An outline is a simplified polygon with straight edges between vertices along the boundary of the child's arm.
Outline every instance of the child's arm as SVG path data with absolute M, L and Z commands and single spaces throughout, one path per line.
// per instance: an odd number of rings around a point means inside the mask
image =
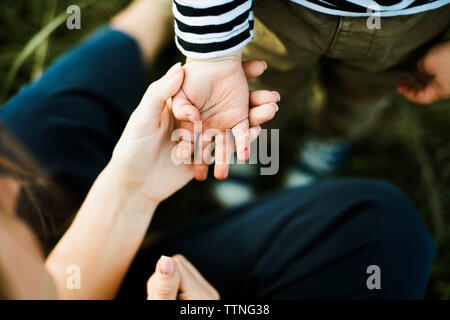
M 204 60 L 227 56 L 234 54 L 239 51 L 249 42 L 253 39 L 253 25 L 252 0 L 174 0 L 173 9 L 175 20 L 175 24 L 176 42 L 178 47 L 187 58 L 192 59 L 197 59 Z
M 249 156 L 249 91 L 247 81 L 241 63 L 241 50 L 253 37 L 253 29 L 252 0 L 174 0 L 175 29 L 177 46 L 187 57 L 185 72 L 186 77 L 181 91 L 174 99 L 174 113 L 178 120 L 187 121 L 202 120 L 203 132 L 207 129 L 218 129 L 226 137 L 225 130 L 233 129 L 238 159 L 245 162 Z M 227 157 L 216 144 L 216 178 L 222 179 L 227 176 L 228 162 Z M 195 168 L 195 177 L 200 180 L 206 179 L 207 166 L 198 164 Z M 208 145 L 210 141 L 204 141 L 203 147 Z
M 400 79 L 397 89 L 399 93 L 412 102 L 422 104 L 429 104 L 442 99 L 446 99 L 450 98 L 450 39 L 431 48 L 427 54 L 419 61 L 416 69 L 413 73 L 415 79 L 403 78 Z

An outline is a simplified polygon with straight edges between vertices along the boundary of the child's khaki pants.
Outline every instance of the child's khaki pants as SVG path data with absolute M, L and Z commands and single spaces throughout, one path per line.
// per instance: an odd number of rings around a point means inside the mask
M 413 69 L 416 63 L 433 44 L 450 39 L 450 6 L 414 15 L 381 18 L 381 29 L 368 29 L 367 18 L 338 17 L 319 13 L 288 1 L 274 0 L 255 0 L 254 4 L 255 26 L 255 40 L 244 49 L 244 59 L 265 59 L 270 67 L 262 77 L 251 83 L 252 89 L 263 89 L 278 90 L 282 96 L 280 111 L 270 126 L 279 128 L 296 120 L 300 127 L 305 124 L 319 134 L 340 138 L 349 138 L 356 139 L 368 131 L 384 108 L 389 104 L 399 76 Z M 326 93 L 319 121 L 311 107 L 311 100 L 305 99 L 312 70 L 319 70 L 320 82 Z

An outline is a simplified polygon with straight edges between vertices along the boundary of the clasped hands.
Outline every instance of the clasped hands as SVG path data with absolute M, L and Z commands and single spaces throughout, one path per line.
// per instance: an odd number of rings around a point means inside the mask
M 260 125 L 272 119 L 278 110 L 277 102 L 281 99 L 277 92 L 262 90 L 249 92 L 247 80 L 261 75 L 268 66 L 262 61 L 252 61 L 241 63 L 240 59 L 232 58 L 219 61 L 189 61 L 183 66 L 179 63 L 175 64 L 163 77 L 150 85 L 140 103 L 131 116 L 123 133 L 115 148 L 108 168 L 123 191 L 127 193 L 140 194 L 157 205 L 182 187 L 194 177 L 201 181 L 207 178 L 208 163 L 203 160 L 204 151 L 214 149 L 215 167 L 214 175 L 219 179 L 225 179 L 228 174 L 228 164 L 233 152 L 229 152 L 230 140 L 234 140 L 239 160 L 244 161 L 248 159 L 250 151 L 250 142 L 259 136 Z M 174 160 L 190 158 L 194 155 L 195 138 L 174 141 L 173 134 L 179 128 L 193 134 L 195 121 L 201 121 L 203 130 L 215 129 L 216 134 L 209 141 L 204 134 L 200 146 L 202 159 L 183 165 Z M 226 129 L 232 129 L 232 135 Z
M 208 172 L 208 165 L 212 149 L 214 149 L 214 176 L 218 179 L 225 179 L 228 174 L 228 170 L 232 155 L 236 150 L 238 161 L 245 161 L 249 159 L 250 153 L 250 143 L 259 136 L 261 124 L 273 118 L 278 109 L 277 103 L 281 100 L 278 92 L 264 90 L 249 92 L 247 80 L 261 75 L 267 67 L 266 63 L 261 61 L 252 61 L 242 64 L 240 53 L 212 60 L 198 60 L 188 59 L 183 68 L 185 76 L 182 86 L 178 92 L 173 98 L 172 110 L 175 117 L 180 123 L 181 128 L 186 129 L 194 135 L 194 121 L 201 121 L 202 132 L 213 132 L 208 134 L 202 134 L 200 141 L 198 133 L 187 141 L 181 141 L 178 145 L 178 158 L 190 158 L 195 151 L 203 150 L 197 153 L 201 159 L 195 158 L 194 171 L 194 177 L 199 180 L 206 180 Z
M 212 144 L 215 148 L 215 163 L 214 176 L 218 179 L 225 179 L 228 174 L 228 166 L 232 154 L 228 147 L 234 143 L 238 160 L 243 161 L 248 160 L 250 152 L 250 142 L 258 136 L 260 128 L 260 124 L 273 118 L 279 107 L 275 104 L 281 99 L 278 92 L 263 91 L 249 92 L 247 79 L 261 75 L 266 67 L 265 62 L 255 61 L 241 65 L 241 52 L 211 60 L 198 60 L 188 59 L 184 68 L 185 78 L 180 90 L 174 97 L 172 109 L 176 119 L 181 121 L 180 126 L 187 129 L 193 134 L 193 121 L 201 121 L 203 131 L 211 129 L 217 130 L 213 138 L 209 135 L 202 135 L 202 141 L 197 141 L 197 136 L 190 140 L 198 142 L 195 146 L 185 141 L 179 142 L 179 158 L 190 157 L 195 148 L 201 148 L 207 154 L 201 154 L 203 160 L 194 165 L 194 175 L 196 179 L 204 181 L 207 177 L 208 169 L 207 160 Z M 427 104 L 450 97 L 450 41 L 446 41 L 434 47 L 418 62 L 417 67 L 412 73 L 414 81 L 404 77 L 400 79 L 397 89 L 401 95 L 413 102 Z

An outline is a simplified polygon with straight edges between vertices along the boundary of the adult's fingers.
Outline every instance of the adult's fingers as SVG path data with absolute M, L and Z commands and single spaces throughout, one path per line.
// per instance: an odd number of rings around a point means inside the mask
M 194 141 L 193 124 L 189 122 L 183 121 L 179 123 L 179 127 L 176 130 L 172 132 L 171 141 L 177 141 L 177 151 L 176 155 L 178 159 L 182 159 L 182 160 L 190 158 L 194 151 L 193 146 Z
M 194 165 L 194 175 L 196 179 L 202 181 L 207 178 L 208 170 L 208 166 L 213 163 L 215 163 L 214 170 L 214 174 L 215 178 L 222 180 L 227 178 L 233 154 L 236 150 L 233 135 L 228 129 L 225 133 L 215 136 L 215 140 L 206 145 L 203 145 L 202 163 Z M 258 138 L 261 130 L 261 126 L 257 125 L 251 127 L 249 130 L 249 143 L 251 143 Z
M 264 61 L 257 60 L 253 60 L 251 61 L 243 62 L 242 66 L 243 68 L 244 73 L 247 79 L 251 79 L 259 76 L 262 75 L 267 68 L 267 63 Z
M 166 105 L 166 101 L 173 96 L 180 90 L 184 77 L 184 73 L 180 63 L 177 63 L 169 69 L 169 71 L 160 79 L 152 83 L 148 88 L 138 108 L 139 109 L 145 108 L 146 120 L 150 124 L 158 124 L 160 120 L 160 116 Z
M 218 293 L 200 273 L 185 257 L 180 255 L 175 255 L 174 259 L 180 272 L 180 279 L 181 277 L 179 297 L 182 300 L 218 300 L 220 297 Z
M 178 269 L 174 259 L 170 257 L 162 256 L 157 263 L 155 272 L 150 278 L 147 284 L 148 300 L 176 300 L 178 295 L 181 280 L 180 273 Z
M 193 152 L 193 143 L 189 141 L 183 140 L 177 143 L 177 152 L 176 154 L 178 158 L 183 160 L 186 159 L 190 159 Z

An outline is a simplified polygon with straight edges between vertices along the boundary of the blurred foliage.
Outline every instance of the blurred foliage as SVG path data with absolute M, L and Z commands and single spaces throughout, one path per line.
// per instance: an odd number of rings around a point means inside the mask
M 341 176 L 359 176 L 390 181 L 406 193 L 419 210 L 438 243 L 440 250 L 439 256 L 433 267 L 427 298 L 436 299 L 450 299 L 450 218 L 447 213 L 450 209 L 450 102 L 446 101 L 425 107 L 409 104 L 399 97 L 394 105 L 388 109 L 376 131 L 357 145 L 350 161 Z M 83 5 L 84 1 L 46 0 L 0 0 L 0 81 L 4 89 L 8 74 L 23 52 L 30 40 L 41 32 L 32 49 L 15 74 L 7 98 L 17 93 L 20 87 L 34 79 L 55 59 L 109 20 L 114 14 L 127 5 L 131 1 L 117 0 L 99 0 L 88 4 L 88 9 L 82 11 L 82 30 L 67 32 L 66 28 L 51 28 L 42 34 L 46 26 L 50 24 L 72 4 Z M 211 179 L 206 183 L 192 182 L 168 201 L 159 209 L 153 229 L 157 230 L 165 229 L 182 224 L 220 208 L 211 195 Z M 286 170 L 293 162 L 293 146 L 299 145 L 300 141 L 289 141 L 281 150 L 281 173 L 273 177 L 266 177 L 258 183 L 258 192 L 263 194 L 281 187 L 282 177 Z M 164 55 L 160 65 L 170 65 L 178 57 L 174 54 Z M 176 215 L 165 215 L 164 212 L 176 212 Z

